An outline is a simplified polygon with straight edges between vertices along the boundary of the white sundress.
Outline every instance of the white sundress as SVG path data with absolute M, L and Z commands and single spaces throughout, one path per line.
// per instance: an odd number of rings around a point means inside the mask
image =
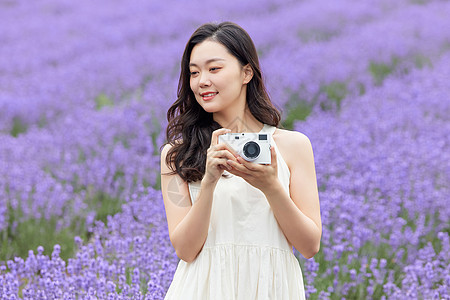
M 264 300 L 268 299 L 279 300 L 292 300 L 305 299 L 303 279 L 299 263 L 293 253 L 292 246 L 287 240 L 278 224 L 265 195 L 258 189 L 250 185 L 243 179 L 227 172 L 232 178 L 221 177 L 216 186 L 214 193 L 208 236 L 202 249 L 195 260 L 189 263 L 180 260 L 170 286 L 166 294 L 165 300 Z M 275 143 L 272 136 L 276 128 L 265 123 L 260 133 L 268 133 L 271 145 L 275 147 L 277 156 L 278 176 L 285 189 L 289 192 L 290 172 Z M 200 181 L 188 184 L 191 199 L 194 203 L 200 190 Z

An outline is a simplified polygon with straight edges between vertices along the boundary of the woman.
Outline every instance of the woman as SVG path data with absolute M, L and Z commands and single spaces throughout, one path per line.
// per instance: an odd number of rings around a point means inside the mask
M 247 32 L 234 23 L 226 22 L 218 24 L 204 24 L 194 32 L 187 44 L 181 62 L 181 71 L 178 89 L 178 98 L 168 111 L 167 143 L 161 151 L 161 186 L 168 224 L 170 239 L 180 261 L 165 299 L 304 299 L 303 279 L 299 264 L 292 251 L 292 245 L 306 258 L 311 258 L 319 251 L 321 234 L 321 218 L 312 147 L 308 138 L 301 133 L 279 129 L 280 114 L 271 102 L 265 88 L 255 47 Z M 218 136 L 229 132 L 255 132 L 268 134 L 271 147 L 271 164 L 261 164 L 243 160 L 227 143 L 218 143 Z

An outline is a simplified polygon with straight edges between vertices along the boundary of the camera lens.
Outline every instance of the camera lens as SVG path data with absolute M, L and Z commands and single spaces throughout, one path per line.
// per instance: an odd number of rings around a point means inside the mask
M 260 149 L 259 145 L 255 142 L 254 141 L 250 141 L 245 144 L 243 148 L 243 152 L 246 157 L 250 159 L 254 159 L 258 157 L 260 153 Z

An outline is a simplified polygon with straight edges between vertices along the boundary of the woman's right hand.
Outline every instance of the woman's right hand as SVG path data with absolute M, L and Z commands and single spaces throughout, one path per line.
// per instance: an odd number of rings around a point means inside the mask
M 205 174 L 203 178 L 203 181 L 214 184 L 219 180 L 224 170 L 226 169 L 230 170 L 231 168 L 227 163 L 228 159 L 236 161 L 237 154 L 235 152 L 231 147 L 224 143 L 218 143 L 218 136 L 230 132 L 231 130 L 225 128 L 221 128 L 213 131 L 210 146 L 207 151 Z

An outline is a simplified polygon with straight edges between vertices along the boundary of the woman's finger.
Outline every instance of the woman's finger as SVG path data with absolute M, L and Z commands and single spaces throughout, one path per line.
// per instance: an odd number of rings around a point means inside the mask
M 246 168 L 246 167 L 239 163 L 231 160 L 228 160 L 227 162 L 230 166 L 234 167 L 232 168 L 247 175 L 249 174 L 249 169 Z
M 231 166 L 226 162 L 229 161 L 225 158 L 216 158 L 215 161 L 216 159 L 215 163 L 216 163 L 218 167 L 223 168 L 221 169 L 231 170 Z
M 216 151 L 215 150 L 214 157 L 220 158 L 224 158 L 229 159 L 235 161 L 236 161 L 236 157 L 231 153 L 230 152 L 230 151 L 226 149 L 227 150 L 220 150 Z
M 275 148 L 276 147 L 272 146 L 270 147 L 271 155 L 271 165 L 275 168 L 277 168 L 277 158 Z
M 214 146 L 214 148 L 216 151 L 221 150 L 226 150 L 230 152 L 235 158 L 239 157 L 239 155 L 229 144 L 225 142 L 226 143 L 220 143 Z
M 261 170 L 261 165 L 260 165 L 256 163 L 249 162 L 242 158 L 243 157 L 238 157 L 237 159 L 239 163 L 246 167 L 248 169 L 252 171 L 256 171 Z
M 226 133 L 231 132 L 231 130 L 226 128 L 221 128 L 214 131 L 213 131 L 212 135 L 211 142 L 210 146 L 214 146 L 218 144 L 218 136 Z
M 228 170 L 228 172 L 234 175 L 240 177 L 245 178 L 249 175 L 240 171 L 235 168 L 230 168 L 232 169 Z

